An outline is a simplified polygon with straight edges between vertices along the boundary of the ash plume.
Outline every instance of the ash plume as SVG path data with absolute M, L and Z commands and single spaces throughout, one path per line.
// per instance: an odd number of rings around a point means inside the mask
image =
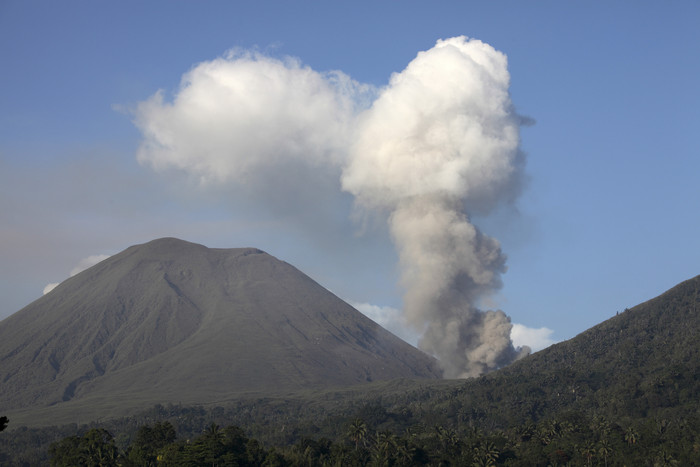
M 473 377 L 511 362 L 528 349 L 515 349 L 510 339 L 511 321 L 502 311 L 480 310 L 478 304 L 499 288 L 506 261 L 497 240 L 482 233 L 470 220 L 475 214 L 486 215 L 499 206 L 514 200 L 520 191 L 524 159 L 519 147 L 519 129 L 523 119 L 515 113 L 509 95 L 509 76 L 506 56 L 487 44 L 464 36 L 438 41 L 432 49 L 420 53 L 402 72 L 394 74 L 382 90 L 357 82 L 340 71 L 319 73 L 291 58 L 277 59 L 255 52 L 236 51 L 213 61 L 200 63 L 183 76 L 182 85 L 170 103 L 161 90 L 135 109 L 135 123 L 144 135 L 138 154 L 139 161 L 159 171 L 175 168 L 193 175 L 202 185 L 233 186 L 250 203 L 274 212 L 290 213 L 313 234 L 324 230 L 320 223 L 336 223 L 340 211 L 347 218 L 346 193 L 354 195 L 356 213 L 385 220 L 399 255 L 402 284 L 405 288 L 403 318 L 421 336 L 418 346 L 440 359 L 446 377 Z
M 482 311 L 477 306 L 479 300 L 499 289 L 506 260 L 496 239 L 484 235 L 470 220 L 471 213 L 487 214 L 501 203 L 512 200 L 521 188 L 523 157 L 518 145 L 520 119 L 514 111 L 509 94 L 509 76 L 506 56 L 481 41 L 458 37 L 437 42 L 434 48 L 421 53 L 400 73 L 393 75 L 389 84 L 360 119 L 357 138 L 342 176 L 343 188 L 354 195 L 359 210 L 387 213 L 391 234 L 399 253 L 404 288 L 404 311 L 407 322 L 423 333 L 419 343 L 421 348 L 439 358 L 446 377 L 469 377 L 481 374 L 509 363 L 529 349 L 516 350 L 510 340 L 511 320 L 501 311 Z

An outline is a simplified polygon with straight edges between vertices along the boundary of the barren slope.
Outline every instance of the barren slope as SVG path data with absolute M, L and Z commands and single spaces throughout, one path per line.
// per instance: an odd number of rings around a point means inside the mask
M 436 378 L 440 375 L 433 359 L 392 335 L 290 265 L 256 249 L 212 249 L 168 237 L 134 246 L 63 282 L 56 289 L 0 323 L 0 408 L 6 411 L 92 399 L 134 401 L 139 404 L 173 402 L 206 403 L 245 393 L 273 394 L 308 388 L 314 389 L 396 378 Z

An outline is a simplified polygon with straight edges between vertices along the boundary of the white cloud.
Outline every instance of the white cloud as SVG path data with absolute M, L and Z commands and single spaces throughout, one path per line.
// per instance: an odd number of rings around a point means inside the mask
M 392 208 L 406 198 L 441 193 L 460 198 L 470 210 L 489 210 L 503 199 L 508 199 L 519 186 L 519 117 L 513 110 L 508 88 L 510 80 L 505 55 L 479 40 L 456 37 L 438 41 L 434 48 L 420 53 L 402 72 L 392 75 L 389 86 L 385 87 L 370 109 L 361 116 L 358 137 L 354 141 L 349 163 L 343 173 L 343 188 L 354 194 L 364 206 Z
M 137 153 L 139 162 L 161 172 L 184 174 L 202 188 L 216 191 L 233 206 L 243 205 L 257 215 L 271 215 L 275 220 L 283 219 L 321 237 L 348 219 L 349 195 L 340 191 L 340 174 L 354 131 L 358 112 L 369 104 L 374 91 L 371 86 L 358 83 L 340 71 L 318 72 L 289 57 L 279 59 L 252 52 L 238 51 L 217 59 L 200 63 L 183 76 L 180 88 L 169 102 L 162 90 L 137 105 L 133 120 L 144 136 Z
M 45 295 L 51 291 L 60 284 L 57 282 L 55 283 L 50 283 L 45 286 L 43 290 L 43 295 Z
M 98 255 L 92 255 L 85 258 L 81 259 L 77 265 L 71 270 L 70 275 L 71 277 L 89 268 L 110 257 L 112 255 L 100 254 Z
M 367 303 L 350 302 L 351 305 L 366 316 L 374 321 L 381 326 L 412 345 L 417 346 L 419 334 L 407 327 L 404 323 L 401 311 L 395 308 L 387 306 L 380 306 Z
M 342 162 L 349 141 L 357 108 L 371 88 L 357 83 L 341 72 L 320 73 L 304 66 L 297 60 L 289 57 L 280 60 L 253 52 L 231 52 L 228 56 L 199 64 L 183 76 L 182 83 L 172 103 L 166 102 L 162 90 L 138 105 L 135 115 L 135 123 L 145 136 L 138 153 L 139 161 L 160 170 L 171 168 L 182 169 L 199 177 L 204 182 L 234 182 L 244 184 L 259 182 L 269 170 L 276 170 L 291 163 L 315 167 L 330 164 L 336 166 Z
M 554 331 L 546 327 L 536 328 L 530 328 L 522 324 L 514 323 L 511 330 L 511 337 L 514 346 L 518 347 L 527 346 L 531 348 L 533 352 L 541 350 L 557 342 L 551 338 Z
M 70 272 L 69 277 L 72 277 L 85 270 L 110 257 L 110 255 L 100 254 L 98 255 L 92 255 L 85 258 L 81 259 L 78 263 Z M 49 283 L 44 287 L 43 292 L 43 296 L 50 292 L 61 283 Z

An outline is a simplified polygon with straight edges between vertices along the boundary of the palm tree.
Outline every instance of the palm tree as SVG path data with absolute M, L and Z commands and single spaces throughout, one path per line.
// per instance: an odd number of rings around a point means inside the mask
M 416 449 L 412 442 L 404 438 L 401 438 L 396 447 L 396 458 L 398 465 L 403 466 L 409 466 L 414 465 L 414 458 L 416 451 Z
M 203 463 L 214 463 L 218 457 L 222 455 L 224 450 L 224 433 L 216 423 L 212 422 L 204 431 L 202 435 L 192 447 L 193 452 L 197 452 L 200 457 L 198 462 Z
M 440 426 L 436 426 L 436 432 L 437 438 L 440 442 L 443 453 L 448 453 L 451 449 L 455 447 L 459 444 L 460 440 L 455 430 L 454 430 Z
M 592 422 L 592 427 L 593 431 L 597 432 L 600 439 L 607 437 L 611 430 L 611 425 L 609 421 L 605 417 L 601 416 L 595 416 Z
M 377 432 L 373 449 L 374 465 L 381 466 L 390 465 L 391 454 L 394 450 L 396 446 L 396 438 L 394 434 L 389 431 L 385 431 L 381 432 Z
M 358 450 L 360 442 L 364 443 L 366 437 L 367 431 L 367 427 L 365 423 L 362 419 L 357 418 L 352 421 L 348 430 L 348 436 L 355 444 L 355 449 Z
M 500 453 L 493 443 L 488 441 L 484 441 L 478 446 L 474 450 L 474 455 L 475 453 L 473 464 L 475 466 L 483 467 L 490 466 L 495 466 Z
M 542 425 L 538 430 L 538 433 L 540 441 L 543 445 L 548 445 L 555 439 L 559 436 L 560 430 L 560 426 L 558 422 L 553 420 L 550 420 Z
M 613 450 L 608 440 L 604 439 L 599 442 L 599 447 L 598 452 L 603 456 L 604 460 L 605 467 L 607 467 L 607 459 L 610 454 L 612 454 Z
M 675 460 L 670 454 L 665 451 L 661 451 L 654 461 L 654 467 L 665 467 L 678 465 L 678 461 Z
M 318 464 L 317 460 L 318 454 L 312 445 L 310 444 L 306 446 L 301 454 L 305 465 L 310 466 L 314 466 Z
M 636 443 L 639 438 L 638 434 L 632 427 L 628 427 L 626 431 L 625 430 L 624 438 L 625 440 L 630 446 Z
M 594 443 L 590 442 L 585 446 L 581 449 L 581 451 L 582 455 L 586 458 L 587 466 L 591 467 L 591 462 L 593 457 L 595 454 L 595 448 Z
M 83 437 L 80 444 L 81 450 L 81 456 L 86 465 L 100 466 L 99 467 L 116 465 L 118 454 L 118 450 L 114 443 L 113 437 L 107 430 L 100 428 L 92 428 Z
M 662 419 L 657 422 L 657 431 L 659 435 L 663 435 L 668 430 L 671 425 L 671 421 L 670 421 L 666 419 Z
M 525 441 L 529 441 L 535 432 L 536 428 L 534 424 L 530 423 L 526 423 L 516 428 L 517 441 L 520 442 Z
M 206 429 L 205 427 L 204 433 L 205 437 L 213 439 L 220 439 L 222 435 L 220 431 L 220 428 L 216 423 L 212 422 Z
M 576 426 L 575 428 L 574 424 L 569 421 L 563 421 L 559 424 L 560 428 L 560 436 L 572 433 L 576 431 Z

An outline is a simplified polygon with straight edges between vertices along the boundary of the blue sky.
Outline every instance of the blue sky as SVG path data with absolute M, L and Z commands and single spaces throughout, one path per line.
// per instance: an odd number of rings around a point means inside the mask
M 437 40 L 463 35 L 483 41 L 508 56 L 511 99 L 518 113 L 536 122 L 521 129 L 521 148 L 526 154 L 527 185 L 514 206 L 472 220 L 483 232 L 498 239 L 508 259 L 502 287 L 488 302 L 506 312 L 514 322 L 532 328 L 550 328 L 550 340 L 568 339 L 615 314 L 700 273 L 700 145 L 697 128 L 700 124 L 700 4 L 693 1 L 654 2 L 624 1 L 600 2 L 205 2 L 46 2 L 0 1 L 0 280 L 0 318 L 9 315 L 41 296 L 44 286 L 63 280 L 89 256 L 113 254 L 131 245 L 171 235 L 214 247 L 255 246 L 291 263 L 346 300 L 388 310 L 402 307 L 396 251 L 382 226 L 363 231 L 351 217 L 352 198 L 341 194 L 324 204 L 314 200 L 314 211 L 288 210 L 280 203 L 242 200 L 234 187 L 199 185 L 177 171 L 158 172 L 136 160 L 143 135 L 134 122 L 134 109 L 162 88 L 166 102 L 174 98 L 183 75 L 198 64 L 222 57 L 231 49 L 252 50 L 273 58 L 296 57 L 303 65 L 320 72 L 339 70 L 356 81 L 380 89 L 421 52 L 432 48 Z

